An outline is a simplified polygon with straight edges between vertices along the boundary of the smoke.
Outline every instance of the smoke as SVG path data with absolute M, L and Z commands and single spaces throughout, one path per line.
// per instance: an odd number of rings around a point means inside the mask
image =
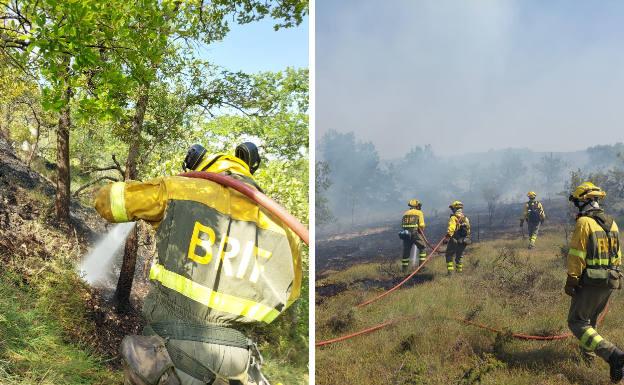
M 423 202 L 423 209 L 428 216 L 447 211 L 448 204 L 456 199 L 465 203 L 467 212 L 484 211 L 511 203 L 521 211 L 520 202 L 525 202 L 527 191 L 537 191 L 539 200 L 548 202 L 565 199 L 565 190 L 569 188 L 570 173 L 579 169 L 586 173 L 621 166 L 622 161 L 618 154 L 624 152 L 624 144 L 590 147 L 583 151 L 565 152 L 539 152 L 528 149 L 503 149 L 485 152 L 444 156 L 436 154 L 430 146 L 415 146 L 403 156 L 392 159 L 380 159 L 375 145 L 369 142 L 363 142 L 353 133 L 343 133 L 328 131 L 317 143 L 317 160 L 322 162 L 322 177 L 327 179 L 329 187 L 317 190 L 317 202 L 322 202 L 335 220 L 327 220 L 326 224 L 320 223 L 325 231 L 336 231 L 347 230 L 354 226 L 382 221 L 396 220 L 406 208 L 408 199 L 418 199 Z
M 131 230 L 135 227 L 135 222 L 115 224 L 110 231 L 97 243 L 91 252 L 84 257 L 78 269 L 85 281 L 91 285 L 101 282 L 108 277 L 112 269 L 116 259 L 119 255 L 122 247 Z
M 376 145 L 381 158 L 399 157 L 416 144 L 431 144 L 438 155 L 447 155 L 486 151 L 492 148 L 527 147 L 535 151 L 575 151 L 590 145 L 624 140 L 624 132 L 621 128 L 621 101 L 624 95 L 624 51 L 620 48 L 624 33 L 624 2 L 610 1 L 603 2 L 512 0 L 459 1 L 447 0 L 394 0 L 382 2 L 368 0 L 320 1 L 316 2 L 316 130 L 318 139 L 328 131 L 355 132 L 359 137 Z

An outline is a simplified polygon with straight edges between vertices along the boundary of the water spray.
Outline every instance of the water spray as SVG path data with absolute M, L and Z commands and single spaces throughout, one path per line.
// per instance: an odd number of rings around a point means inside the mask
M 134 222 L 123 223 L 115 224 L 112 228 L 102 239 L 98 241 L 94 248 L 84 257 L 78 269 L 80 274 L 86 282 L 92 285 L 105 279 L 110 273 L 113 264 L 128 236 L 137 223 Z

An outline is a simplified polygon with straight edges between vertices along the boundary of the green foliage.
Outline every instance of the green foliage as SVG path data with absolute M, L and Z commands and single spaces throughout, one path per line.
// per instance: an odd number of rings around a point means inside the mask
M 70 158 L 72 190 L 90 201 L 91 193 L 105 181 L 122 179 L 133 148 L 138 150 L 138 179 L 178 173 L 187 148 L 193 143 L 203 143 L 212 152 L 232 152 L 235 145 L 245 140 L 253 140 L 260 145 L 263 163 L 256 176 L 264 190 L 304 223 L 308 223 L 308 70 L 287 68 L 283 71 L 254 74 L 232 73 L 195 57 L 197 46 L 222 40 L 230 30 L 231 23 L 245 24 L 271 16 L 277 29 L 299 25 L 308 11 L 308 1 L 301 0 L 144 1 L 140 2 L 87 0 L 73 1 L 45 0 L 18 0 L 0 5 L 3 27 L 0 32 L 0 131 L 16 143 L 26 141 L 28 150 L 34 155 L 33 168 L 48 173 L 56 169 L 56 137 L 52 130 L 59 121 L 59 112 L 67 107 L 71 112 Z M 84 308 L 83 288 L 77 277 L 62 265 L 49 265 L 51 273 L 41 275 L 35 288 L 39 296 L 34 309 L 44 317 L 54 317 L 62 337 L 80 340 L 93 331 L 82 317 Z M 276 372 L 283 367 L 298 374 L 284 383 L 299 383 L 307 370 L 308 298 L 308 253 L 305 247 L 303 255 L 305 281 L 301 299 L 270 327 L 257 332 L 267 347 L 268 355 L 277 359 Z M 142 122 L 137 116 L 140 99 L 147 106 Z M 34 126 L 38 128 L 36 137 L 32 134 Z M 55 383 L 66 383 L 60 376 Z
M 502 369 L 506 367 L 505 363 L 502 362 L 497 359 L 491 354 L 486 353 L 483 357 L 478 359 L 473 367 L 469 368 L 464 374 L 459 383 L 460 384 L 472 385 L 481 383 L 484 376 L 489 373 L 498 369 Z

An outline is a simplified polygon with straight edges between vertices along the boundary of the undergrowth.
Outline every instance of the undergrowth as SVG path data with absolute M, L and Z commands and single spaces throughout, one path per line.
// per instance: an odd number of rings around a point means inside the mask
M 6 271 L 0 274 L 0 358 L 0 383 L 10 385 L 51 384 L 119 384 L 121 380 L 120 374 L 108 368 L 105 363 L 106 359 L 93 353 L 84 337 L 89 333 L 95 332 L 84 319 L 84 314 L 80 305 L 83 293 L 79 287 L 61 286 L 54 283 L 58 281 L 58 272 L 50 265 L 51 270 L 40 272 L 41 284 L 33 285 L 26 284 L 20 275 L 10 271 Z M 76 330 L 82 330 L 84 334 L 76 335 Z
M 590 367 L 581 362 L 576 339 L 547 342 L 515 340 L 510 332 L 545 335 L 567 332 L 566 318 L 570 300 L 563 292 L 566 273 L 561 254 L 565 248 L 565 235 L 560 229 L 546 228 L 539 236 L 536 249 L 526 250 L 527 240 L 509 238 L 477 243 L 467 249 L 464 273 L 446 277 L 444 256 L 435 256 L 426 268 L 426 274 L 434 274 L 434 279 L 403 288 L 363 308 L 355 308 L 356 304 L 379 293 L 379 289 L 346 285 L 344 290 L 322 299 L 316 310 L 316 340 L 321 341 L 373 326 L 390 319 L 403 319 L 400 322 L 372 333 L 316 349 L 316 383 L 320 385 L 343 384 L 447 384 L 564 385 L 609 385 L 608 365 L 599 359 Z M 605 338 L 620 346 L 624 345 L 624 329 L 619 327 L 619 315 L 624 309 L 618 293 L 614 294 L 609 315 L 598 329 Z M 372 263 L 325 276 L 324 280 L 337 284 L 365 273 L 367 277 L 380 279 L 387 267 Z M 499 334 L 464 324 L 457 319 L 472 320 L 503 331 Z M 394 264 L 400 264 L 398 256 Z

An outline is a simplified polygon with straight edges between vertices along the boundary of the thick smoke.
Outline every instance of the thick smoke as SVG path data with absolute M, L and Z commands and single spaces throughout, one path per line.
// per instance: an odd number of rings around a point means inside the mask
M 527 190 L 537 191 L 541 200 L 565 199 L 571 172 L 581 169 L 585 173 L 606 170 L 619 164 L 618 153 L 624 151 L 624 145 L 598 146 L 575 152 L 538 152 L 527 149 L 505 149 L 480 153 L 445 156 L 437 155 L 431 146 L 416 146 L 399 158 L 391 160 L 381 160 L 373 143 L 360 141 L 354 133 L 340 133 L 329 130 L 317 144 L 317 160 L 326 166 L 324 177 L 329 181 L 329 187 L 318 191 L 317 199 L 321 198 L 334 219 L 324 226 L 326 230 L 345 230 L 355 226 L 380 221 L 396 219 L 406 207 L 406 201 L 416 198 L 422 201 L 428 213 L 433 214 L 446 209 L 450 202 L 457 199 L 475 209 L 487 210 L 488 204 L 518 203 L 525 201 Z

